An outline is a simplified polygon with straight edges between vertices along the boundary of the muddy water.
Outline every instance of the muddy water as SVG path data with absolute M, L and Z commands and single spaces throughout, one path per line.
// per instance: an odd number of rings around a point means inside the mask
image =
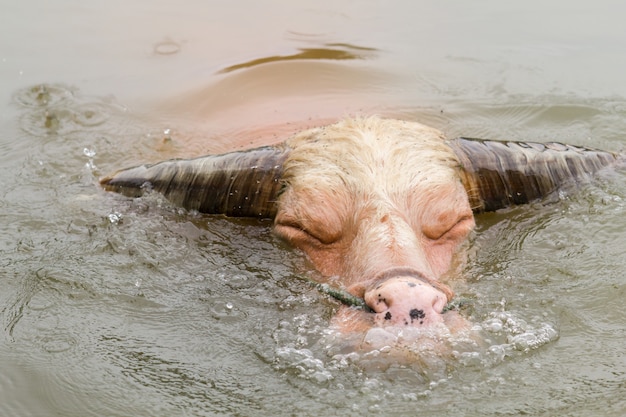
M 578 6 L 567 2 L 480 3 L 381 2 L 185 2 L 108 2 L 98 5 L 66 0 L 59 2 L 25 1 L 2 5 L 0 16 L 0 375 L 0 414 L 21 416 L 160 415 L 414 415 L 515 415 L 622 416 L 625 409 L 624 309 L 626 262 L 626 173 L 610 173 L 549 205 L 537 204 L 479 217 L 467 267 L 455 290 L 470 303 L 460 312 L 475 323 L 472 333 L 459 338 L 438 334 L 441 352 L 432 351 L 432 339 L 409 347 L 402 358 L 384 348 L 357 353 L 327 330 L 329 320 L 338 305 L 295 276 L 312 271 L 303 257 L 272 236 L 269 223 L 201 216 L 179 210 L 154 196 L 132 201 L 100 191 L 96 178 L 122 166 L 275 142 L 301 128 L 352 114 L 378 114 L 422 121 L 454 135 L 546 141 L 559 140 L 616 151 L 625 148 L 626 108 L 623 4 L 606 0 Z

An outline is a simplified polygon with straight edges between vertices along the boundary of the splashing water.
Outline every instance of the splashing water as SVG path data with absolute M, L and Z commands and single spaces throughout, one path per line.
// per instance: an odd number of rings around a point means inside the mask
M 86 146 L 83 150 L 83 154 L 89 158 L 94 158 L 96 155 L 96 150 L 94 149 L 86 148 Z
M 172 140 L 172 130 L 169 128 L 165 128 L 163 131 L 163 141 L 166 142 L 171 142 Z
M 506 356 L 510 356 L 516 352 L 520 352 L 525 353 L 545 345 L 558 339 L 558 332 L 551 323 L 542 322 L 529 324 L 527 321 L 517 316 L 515 313 L 506 311 L 502 312 L 492 313 L 479 327 L 488 334 L 497 337 L 505 336 L 506 342 L 501 344 L 495 344 L 489 347 L 490 354 L 494 354 L 502 359 Z
M 114 225 L 116 225 L 120 223 L 122 221 L 123 217 L 122 213 L 118 212 L 111 212 L 107 217 L 110 223 Z
M 319 384 L 325 384 L 341 374 L 346 367 L 355 367 L 369 374 L 382 371 L 395 373 L 398 369 L 411 370 L 410 377 L 422 384 L 432 383 L 449 377 L 452 370 L 468 367 L 491 367 L 503 362 L 508 358 L 526 354 L 556 340 L 559 335 L 554 326 L 538 319 L 527 321 L 514 312 L 490 312 L 482 322 L 470 323 L 462 329 L 451 330 L 444 324 L 427 328 L 405 327 L 375 327 L 364 333 L 348 334 L 317 325 L 312 318 L 304 315 L 295 318 L 290 322 L 281 322 L 273 337 L 279 346 L 275 349 L 274 364 L 276 369 Z

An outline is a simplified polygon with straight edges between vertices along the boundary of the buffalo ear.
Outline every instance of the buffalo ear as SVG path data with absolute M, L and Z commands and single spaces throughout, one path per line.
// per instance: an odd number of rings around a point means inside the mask
M 156 191 L 162 194 L 172 203 L 188 209 L 210 214 L 223 214 L 227 216 L 273 218 L 276 212 L 276 200 L 281 187 L 283 164 L 289 152 L 287 148 L 279 145 L 217 155 L 206 156 L 189 160 L 177 159 L 165 161 L 151 165 L 144 165 L 122 170 L 101 179 L 100 183 L 105 190 L 118 192 L 131 197 L 139 196 L 147 189 Z
M 475 212 L 492 211 L 518 204 L 524 204 L 550 195 L 569 183 L 581 181 L 603 168 L 616 163 L 618 155 L 608 152 L 558 143 L 506 142 L 479 139 L 457 138 L 449 143 L 461 162 L 461 177 L 469 197 L 471 205 Z

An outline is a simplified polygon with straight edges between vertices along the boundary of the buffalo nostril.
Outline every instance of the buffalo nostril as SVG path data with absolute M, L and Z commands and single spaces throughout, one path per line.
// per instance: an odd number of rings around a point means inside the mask
M 411 324 L 415 321 L 419 320 L 419 324 L 423 324 L 425 317 L 426 319 L 426 314 L 423 310 L 415 308 L 414 308 L 410 310 L 409 314 L 411 319 Z
M 421 319 L 425 318 L 426 315 L 424 311 L 420 309 L 415 308 L 410 310 L 410 315 L 411 319 Z

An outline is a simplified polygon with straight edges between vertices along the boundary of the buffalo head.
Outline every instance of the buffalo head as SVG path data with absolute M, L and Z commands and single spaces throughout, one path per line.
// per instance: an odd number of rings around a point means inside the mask
M 493 141 L 461 138 L 448 141 L 441 132 L 421 124 L 373 117 L 344 120 L 335 124 L 302 132 L 279 145 L 188 160 L 174 160 L 123 170 L 100 180 L 105 189 L 139 197 L 145 188 L 160 192 L 173 203 L 200 212 L 233 216 L 274 218 L 274 232 L 294 246 L 303 250 L 326 279 L 333 280 L 355 296 L 362 297 L 373 312 L 370 321 L 382 325 L 426 325 L 442 321 L 442 310 L 454 295 L 444 278 L 450 274 L 457 251 L 474 227 L 474 213 L 495 210 L 545 197 L 568 183 L 577 181 L 614 162 L 615 154 L 567 145 Z

